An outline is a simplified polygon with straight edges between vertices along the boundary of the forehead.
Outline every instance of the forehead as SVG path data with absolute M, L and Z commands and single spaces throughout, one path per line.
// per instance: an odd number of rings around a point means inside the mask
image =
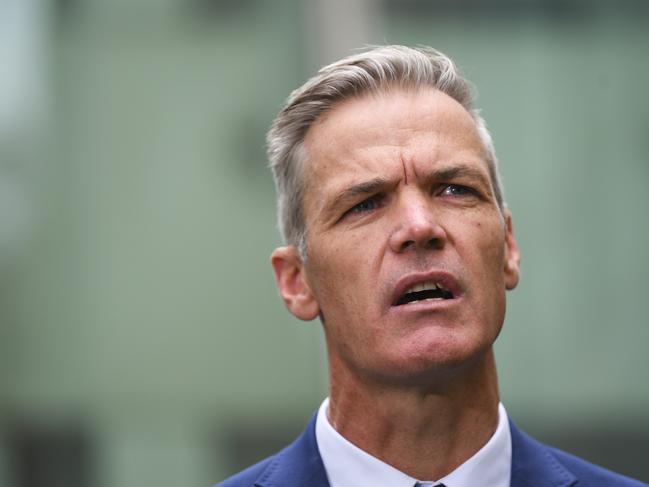
M 306 134 L 304 148 L 306 152 L 307 165 L 304 170 L 307 200 L 313 196 L 320 197 L 322 192 L 355 178 L 361 178 L 376 172 L 404 171 L 407 164 L 412 169 L 426 171 L 433 165 L 448 162 L 473 163 L 488 175 L 487 155 L 481 141 L 473 118 L 461 104 L 447 95 L 431 87 L 414 91 L 396 90 L 383 93 L 371 94 L 342 101 L 314 123 Z
M 344 100 L 336 104 L 313 123 L 306 135 L 305 140 L 307 145 L 315 145 L 319 141 L 327 145 L 333 142 L 339 144 L 351 139 L 355 141 L 376 136 L 383 138 L 387 136 L 396 141 L 408 135 L 413 131 L 429 131 L 452 126 L 459 131 L 457 135 L 477 135 L 477 131 L 472 117 L 460 103 L 446 94 L 434 88 L 425 87 L 419 89 L 407 90 L 398 88 L 366 94 Z M 345 129 L 354 126 L 355 131 L 351 133 Z

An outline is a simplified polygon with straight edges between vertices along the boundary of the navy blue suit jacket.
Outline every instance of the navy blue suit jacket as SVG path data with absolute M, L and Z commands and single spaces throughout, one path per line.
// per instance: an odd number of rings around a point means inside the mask
M 648 485 L 617 474 L 561 451 L 542 444 L 520 430 L 510 421 L 512 444 L 512 460 L 511 487 L 567 487 L 571 486 L 588 487 L 648 487 Z M 329 487 L 325 469 L 316 443 L 314 415 L 305 431 L 290 445 L 278 453 L 254 465 L 217 485 L 216 487 Z

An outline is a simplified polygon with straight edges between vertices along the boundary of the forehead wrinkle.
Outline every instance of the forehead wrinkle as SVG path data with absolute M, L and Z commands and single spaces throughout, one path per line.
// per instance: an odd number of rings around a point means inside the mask
M 418 174 L 417 173 L 417 166 L 413 161 L 412 165 L 412 169 L 415 177 L 415 180 L 418 180 L 419 178 Z
M 403 151 L 401 151 L 399 155 L 399 156 L 403 169 L 404 184 L 407 185 L 408 183 L 408 179 L 406 165 L 405 159 L 403 153 Z

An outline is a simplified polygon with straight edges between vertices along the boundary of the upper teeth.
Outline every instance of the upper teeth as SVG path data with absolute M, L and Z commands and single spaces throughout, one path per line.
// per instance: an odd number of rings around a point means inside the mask
M 428 281 L 416 284 L 407 289 L 405 294 L 409 293 L 430 290 L 437 290 L 435 289 L 443 290 L 447 290 L 441 283 L 433 281 Z

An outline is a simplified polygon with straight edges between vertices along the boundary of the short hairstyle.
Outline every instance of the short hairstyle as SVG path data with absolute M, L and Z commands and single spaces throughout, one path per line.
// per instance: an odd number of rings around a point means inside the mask
M 501 210 L 505 207 L 504 197 L 493 143 L 485 122 L 477 109 L 473 107 L 474 97 L 468 81 L 461 76 L 451 59 L 439 51 L 426 47 L 413 48 L 395 45 L 370 48 L 366 51 L 349 56 L 320 69 L 316 75 L 290 94 L 284 107 L 276 117 L 267 135 L 268 156 L 277 191 L 278 226 L 285 243 L 297 246 L 302 256 L 306 258 L 306 225 L 302 203 L 305 189 L 304 170 L 307 161 L 304 143 L 307 132 L 313 123 L 340 102 L 367 94 L 387 91 L 394 88 L 412 90 L 429 87 L 439 90 L 459 102 L 468 112 L 474 120 L 479 136 L 487 154 L 487 163 L 497 203 Z

